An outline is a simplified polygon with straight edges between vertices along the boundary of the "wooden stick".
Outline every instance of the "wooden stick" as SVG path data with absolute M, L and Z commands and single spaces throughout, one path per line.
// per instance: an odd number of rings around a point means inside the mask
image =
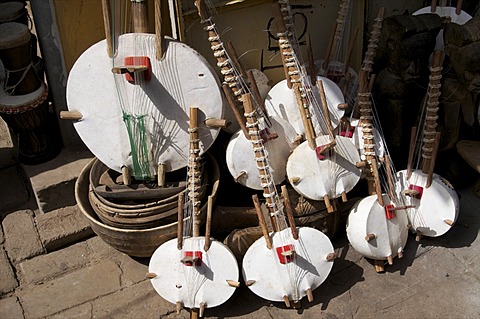
M 226 119 L 208 118 L 207 120 L 206 118 L 204 122 L 205 126 L 206 126 L 210 128 L 226 128 L 228 125 L 229 124 Z
M 422 172 L 427 175 L 430 170 L 431 164 L 435 156 L 433 152 L 435 140 L 431 137 L 436 133 L 435 128 L 437 124 L 438 112 L 439 97 L 441 90 L 441 81 L 442 75 L 441 70 L 443 55 L 443 51 L 437 49 L 433 54 L 431 68 L 430 79 L 428 87 L 424 127 L 425 142 L 423 143 L 422 154 L 423 159 L 422 168 Z
M 131 2 L 133 22 L 133 32 L 138 33 L 147 33 L 148 31 L 148 2 L 145 0 L 137 0 Z
M 257 101 L 259 107 L 264 114 L 267 121 L 270 122 L 267 109 L 266 109 L 264 101 L 262 98 L 260 93 L 255 79 L 252 70 L 248 70 L 250 71 L 247 71 L 247 77 L 249 81 L 250 85 L 250 89 L 251 89 L 254 96 L 254 100 Z
M 207 202 L 207 213 L 205 229 L 205 242 L 204 249 L 206 253 L 209 249 L 211 244 L 210 232 L 211 234 L 211 222 L 212 218 L 213 202 L 213 196 L 209 194 Z
M 327 210 L 328 213 L 333 213 L 334 211 L 333 205 L 332 207 L 329 197 L 327 196 L 329 195 L 325 195 L 324 198 L 324 200 Z
M 178 316 L 180 314 L 182 309 L 183 309 L 183 303 L 181 301 L 177 301 L 176 304 L 176 312 Z
M 385 271 L 384 264 L 385 263 L 381 260 L 374 260 L 374 264 L 375 270 L 377 273 L 380 273 Z
M 418 230 L 416 232 L 415 241 L 418 242 L 420 241 L 422 237 L 422 233 Z
M 322 66 L 322 67 L 325 72 L 325 76 L 327 75 L 328 65 L 329 67 L 330 57 L 332 52 L 336 30 L 337 25 L 335 24 L 332 31 L 330 36 L 328 45 L 324 60 Z
M 312 289 L 310 288 L 309 287 L 306 291 L 307 298 L 309 302 L 313 302 L 314 301 L 313 292 L 312 294 Z
M 365 236 L 365 240 L 368 242 L 376 238 L 376 235 L 372 233 L 370 233 Z
M 102 8 L 104 24 L 105 33 L 107 46 L 107 53 L 110 58 L 114 57 L 113 56 L 112 39 L 112 31 L 111 27 L 112 23 L 111 11 L 110 0 L 102 0 Z
M 198 139 L 199 139 L 198 124 L 198 107 L 192 106 L 190 109 L 190 150 L 195 150 L 199 148 L 199 144 Z M 192 236 L 197 238 L 200 234 L 200 227 L 201 221 L 199 217 L 199 206 L 197 203 L 198 198 L 197 198 L 195 190 L 191 190 L 189 194 L 189 199 L 193 205 L 193 210 L 192 214 L 193 226 Z M 189 161 L 194 163 L 192 168 L 193 172 L 188 172 L 193 175 L 189 175 L 189 183 L 188 188 L 192 182 L 190 179 L 193 180 L 195 179 L 196 168 L 196 164 L 195 160 L 198 159 L 198 154 L 194 152 L 191 152 Z
M 159 187 L 164 187 L 165 185 L 166 178 L 165 177 L 166 169 L 166 165 L 162 163 L 159 163 L 157 169 L 157 182 Z
M 431 159 L 427 177 L 426 189 L 430 187 L 432 182 L 435 164 L 439 146 L 440 141 L 440 137 L 441 133 L 437 132 L 435 136 L 435 139 L 433 147 L 432 155 L 432 159 Z
M 334 130 L 331 122 L 330 113 L 328 109 L 328 106 L 324 89 L 322 80 L 318 80 L 318 88 L 322 105 L 322 110 L 324 114 L 325 119 L 328 130 L 328 134 L 330 138 L 331 143 L 333 148 L 336 144 L 335 137 L 333 132 Z
M 372 92 L 376 78 L 376 74 L 372 73 L 374 74 L 370 74 L 370 76 L 368 88 L 369 92 Z
M 317 82 L 317 73 L 315 69 L 314 59 L 313 55 L 313 51 L 311 41 L 310 35 L 308 32 L 306 37 L 307 47 L 307 66 L 308 72 L 310 76 L 310 81 L 312 86 L 315 86 Z
M 452 226 L 454 225 L 454 222 L 453 221 L 449 219 L 445 219 L 444 221 L 447 225 Z
M 83 117 L 82 113 L 78 111 L 60 111 L 60 119 L 65 120 L 74 120 L 78 121 L 82 119 Z
M 285 33 L 287 30 L 283 17 L 281 10 L 280 4 L 276 1 L 272 4 L 273 11 L 273 15 L 277 26 L 277 32 L 280 33 Z M 285 56 L 281 53 L 282 62 L 286 80 L 287 80 L 287 84 L 288 88 L 292 89 L 292 83 L 290 78 L 288 69 L 285 65 Z M 280 49 L 280 52 L 282 52 L 282 49 Z
M 243 67 L 239 60 L 237 53 L 233 44 L 231 41 L 228 41 L 225 49 L 226 49 L 231 61 L 232 61 L 239 72 L 241 77 L 245 77 L 245 72 Z
M 231 280 L 226 280 L 226 281 L 229 286 L 237 288 L 241 286 L 240 285 L 241 283 L 237 281 Z
M 198 314 L 200 318 L 202 318 L 204 313 L 204 311 L 206 307 L 206 306 L 205 302 L 201 302 L 199 305 L 199 312 Z
M 156 42 L 156 58 L 158 61 L 162 59 L 163 56 L 165 51 L 164 34 L 162 26 L 161 4 L 161 0 L 154 0 L 155 12 L 155 32 L 156 38 L 155 36 Z
M 350 40 L 347 52 L 348 52 L 346 58 L 344 62 L 344 67 L 343 74 L 347 75 L 349 73 L 348 71 L 350 64 L 351 59 L 355 45 L 358 35 L 359 31 L 359 27 L 357 26 Z
M 259 222 L 260 228 L 261 226 L 262 233 L 265 239 L 267 248 L 271 250 L 273 246 L 271 238 L 269 234 L 267 226 L 261 208 L 259 200 L 257 195 L 256 194 L 252 196 L 252 198 L 255 208 Z
M 156 276 L 157 278 L 157 274 L 156 273 L 148 272 L 146 274 L 146 278 L 151 279 L 155 278 Z
M 389 188 L 389 190 L 388 188 L 389 194 L 392 199 L 396 197 L 394 193 L 395 186 L 394 183 L 394 177 L 392 174 L 392 167 L 390 157 L 387 153 L 387 155 L 385 155 L 385 168 L 387 176 L 387 180 Z
M 199 317 L 199 309 L 195 308 L 191 308 L 190 311 L 190 319 L 198 319 Z
M 204 21 L 210 18 L 210 14 L 206 4 L 205 1 L 206 0 L 195 0 L 194 3 L 197 8 L 199 15 L 202 21 Z
M 343 202 L 347 202 L 348 200 L 347 196 L 346 191 L 343 191 L 341 195 L 342 201 Z
M 298 233 L 296 228 L 295 221 L 293 215 L 291 204 L 289 197 L 288 192 L 286 185 L 282 185 L 281 187 L 282 195 L 284 199 L 284 205 L 286 213 L 288 219 L 292 234 L 292 237 L 296 240 L 298 240 Z
M 288 295 L 284 295 L 283 298 L 285 304 L 287 308 L 290 308 L 291 306 L 290 301 Z
M 417 129 L 416 127 L 412 127 L 411 132 L 410 144 L 409 149 L 409 153 L 407 167 L 407 175 L 406 177 L 408 181 L 410 179 L 413 169 L 413 161 L 415 149 L 416 139 Z
M 178 200 L 177 211 L 178 215 L 177 234 L 177 249 L 180 250 L 183 248 L 183 236 L 184 216 L 184 193 L 183 191 L 179 193 Z
M 123 184 L 126 185 L 130 185 L 131 183 L 131 177 L 129 168 L 126 166 L 122 166 L 121 171 L 122 169 L 122 174 Z
M 375 158 L 374 157 L 371 161 L 371 166 L 374 179 L 375 193 L 376 191 L 377 198 L 379 205 L 383 207 L 384 205 L 382 192 L 380 183 L 379 179 L 379 175 L 378 170 L 377 163 Z
M 387 261 L 389 265 L 393 265 L 393 258 L 390 254 L 390 256 L 387 256 Z
M 456 9 L 455 11 L 456 15 L 460 15 L 462 11 L 462 8 L 463 0 L 457 0 L 457 4 Z
M 233 97 L 231 94 L 231 91 L 227 84 L 223 84 L 222 87 L 223 90 L 228 103 L 230 106 L 239 125 L 245 136 L 248 140 L 250 140 L 250 136 L 246 127 L 246 120 L 244 116 L 237 107 Z

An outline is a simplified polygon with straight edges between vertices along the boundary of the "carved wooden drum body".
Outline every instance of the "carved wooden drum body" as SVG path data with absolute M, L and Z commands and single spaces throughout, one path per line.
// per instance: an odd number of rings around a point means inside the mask
M 52 159 L 57 156 L 60 151 L 62 143 L 54 115 L 49 109 L 48 94 L 48 90 L 45 84 L 41 83 L 40 87 L 31 93 L 23 95 L 9 95 L 0 90 L 0 115 L 14 132 L 17 134 L 19 142 L 19 157 L 21 162 L 28 165 L 38 164 Z
M 322 284 L 329 274 L 333 265 L 333 261 L 328 261 L 327 256 L 334 252 L 333 247 L 327 236 L 318 230 L 306 227 L 297 228 L 299 236 L 298 240 L 293 240 L 290 228 L 271 234 L 273 245 L 272 249 L 268 249 L 263 236 L 250 246 L 243 259 L 243 275 L 246 282 L 252 283 L 249 287 L 254 293 L 265 299 L 273 301 L 284 301 L 284 297 L 288 296 L 290 300 L 298 301 L 306 295 L 308 289 L 313 290 Z M 287 256 L 281 253 L 293 249 L 293 255 Z
M 73 125 L 82 139 L 92 152 L 111 169 L 118 171 L 125 165 L 131 169 L 133 165 L 131 141 L 124 120 L 127 116 L 143 119 L 145 130 L 143 138 L 153 165 L 164 163 L 167 171 L 175 170 L 186 166 L 189 153 L 189 108 L 196 105 L 199 109 L 199 124 L 200 148 L 202 153 L 208 149 L 218 135 L 219 129 L 206 127 L 203 123 L 207 118 L 223 118 L 223 97 L 219 88 L 219 82 L 213 70 L 202 56 L 184 44 L 165 37 L 166 49 L 164 58 L 160 60 L 155 59 L 155 34 L 134 33 L 121 35 L 118 39 L 118 47 L 123 49 L 113 59 L 108 57 L 106 39 L 96 43 L 82 54 L 73 67 L 70 73 L 67 86 L 67 99 L 69 111 L 81 111 L 84 118 Z M 112 67 L 129 63 L 137 57 L 141 57 L 141 64 L 149 64 L 147 72 L 143 77 L 129 74 L 112 74 Z
M 317 200 L 323 200 L 326 195 L 330 198 L 336 198 L 341 196 L 343 192 L 348 193 L 358 182 L 362 172 L 357 168 L 355 164 L 360 161 L 358 150 L 348 137 L 336 136 L 335 138 L 337 145 L 323 156 L 318 156 L 316 150 L 312 150 L 309 146 L 307 141 L 304 142 L 295 149 L 288 159 L 287 166 L 287 175 L 294 189 L 299 193 L 310 199 Z M 330 138 L 326 135 L 316 137 L 316 142 L 318 146 L 325 145 L 330 142 Z
M 226 151 L 226 160 L 229 171 L 236 181 L 249 188 L 258 190 L 262 189 L 260 177 L 251 141 L 247 139 L 241 130 L 234 134 L 231 138 Z M 275 184 L 279 184 L 284 181 L 286 174 L 286 167 L 287 159 L 293 149 L 293 141 L 297 135 L 292 126 L 285 120 L 276 116 L 270 116 L 272 127 L 269 131 L 278 133 L 278 137 L 264 142 L 265 151 L 268 158 L 268 164 Z
M 407 181 L 407 170 L 397 172 L 398 180 L 396 187 L 398 193 L 407 190 L 412 190 L 417 191 L 417 195 L 406 196 L 406 205 L 413 205 L 414 207 L 407 210 L 408 216 L 412 229 L 426 236 L 435 237 L 440 236 L 447 232 L 453 225 L 458 217 L 459 207 L 459 199 L 457 194 L 449 182 L 437 174 L 433 174 L 432 182 L 430 187 L 426 188 L 427 182 L 427 175 L 420 170 L 413 171 L 411 177 Z
M 348 217 L 347 228 L 347 236 L 353 248 L 358 252 L 364 256 L 376 260 L 385 260 L 388 256 L 394 257 L 404 249 L 408 236 L 408 223 L 407 214 L 405 209 L 397 210 L 388 210 L 393 207 L 389 197 L 383 194 L 384 208 L 378 202 L 377 195 L 370 195 L 357 203 L 352 209 Z
M 288 88 L 286 79 L 276 84 L 269 92 L 265 102 L 265 105 L 270 115 L 274 115 L 282 118 L 289 122 L 294 128 L 298 134 L 305 134 L 302 120 L 294 90 Z M 326 97 L 332 125 L 335 128 L 340 122 L 341 117 L 344 115 L 344 110 L 338 108 L 338 105 L 345 102 L 340 88 L 332 81 L 326 78 L 318 76 L 317 79 L 322 80 Z M 325 125 L 320 126 L 324 117 L 321 109 L 320 98 L 317 87 L 312 87 L 315 98 L 320 104 L 317 110 L 310 104 L 310 112 L 312 115 L 312 122 L 315 132 L 322 132 L 322 128 L 326 128 Z
M 192 308 L 200 308 L 202 303 L 208 308 L 220 305 L 229 299 L 235 291 L 235 287 L 228 285 L 227 280 L 237 282 L 239 278 L 239 271 L 236 259 L 229 249 L 221 243 L 213 240 L 207 253 L 204 249 L 205 237 L 192 237 L 183 240 L 183 249 L 179 250 L 177 246 L 177 238 L 173 239 L 161 245 L 152 255 L 149 265 L 149 272 L 158 275 L 150 281 L 158 294 L 171 303 L 182 302 L 185 307 Z M 196 257 L 196 261 L 190 263 L 181 261 L 188 256 Z

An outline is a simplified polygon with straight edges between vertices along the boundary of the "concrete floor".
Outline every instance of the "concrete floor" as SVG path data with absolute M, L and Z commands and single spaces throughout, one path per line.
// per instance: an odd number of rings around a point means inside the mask
M 32 168 L 10 161 L 0 168 L 0 193 L 2 224 L 0 232 L 0 318 L 189 318 L 189 313 L 184 310 L 179 316 L 175 312 L 175 307 L 158 296 L 145 276 L 149 258 L 132 258 L 111 248 L 89 230 L 72 199 L 74 194 L 70 192 L 60 197 L 66 197 L 64 207 L 58 207 L 47 213 L 40 212 L 30 185 Z M 219 307 L 206 309 L 205 318 L 377 318 L 381 317 L 420 318 L 480 318 L 480 242 L 478 238 L 480 223 L 480 199 L 471 192 L 475 174 L 466 171 L 472 178 L 456 188 L 460 195 L 460 214 L 454 227 L 446 235 L 436 238 L 425 238 L 418 242 L 410 234 L 403 258 L 386 267 L 386 273 L 375 273 L 372 263 L 353 250 L 347 241 L 343 225 L 332 241 L 338 256 L 327 279 L 314 293 L 314 301 L 310 303 L 303 299 L 301 309 L 287 309 L 283 303 L 273 303 L 257 297 L 244 286 L 237 289 L 232 298 Z M 63 164 L 56 168 L 51 165 L 35 167 L 37 182 L 40 175 L 47 180 L 67 169 L 64 175 L 77 176 L 87 158 L 77 161 L 67 159 L 80 153 L 62 151 Z M 41 173 L 41 167 L 50 167 Z

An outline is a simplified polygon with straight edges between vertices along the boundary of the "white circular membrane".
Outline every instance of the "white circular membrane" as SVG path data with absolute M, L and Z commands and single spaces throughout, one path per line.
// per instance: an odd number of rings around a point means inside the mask
M 402 170 L 397 173 L 398 178 L 396 187 L 398 194 L 404 190 L 413 189 L 421 192 L 416 196 L 405 196 L 406 205 L 411 205 L 415 207 L 407 209 L 408 218 L 413 229 L 426 236 L 433 237 L 441 236 L 449 230 L 453 226 L 449 222 L 455 222 L 458 216 L 459 208 L 459 199 L 457 194 L 450 183 L 437 174 L 433 174 L 431 186 L 426 188 L 428 175 L 419 170 L 414 170 L 408 180 L 407 177 L 407 170 Z
M 149 272 L 157 274 L 155 278 L 151 279 L 151 283 L 158 294 L 166 300 L 174 304 L 179 301 L 187 308 L 199 308 L 202 302 L 208 309 L 222 304 L 230 298 L 236 289 L 228 284 L 226 280 L 239 281 L 239 271 L 236 259 L 229 249 L 220 242 L 212 240 L 208 251 L 204 251 L 205 237 L 192 237 L 183 240 L 183 249 L 179 250 L 177 246 L 177 238 L 170 240 L 159 246 L 152 256 L 149 265 Z M 195 256 L 200 260 L 189 265 L 181 262 L 188 255 Z
M 276 84 L 269 92 L 266 98 L 265 104 L 269 114 L 283 118 L 291 124 L 298 134 L 304 134 L 305 132 L 300 111 L 295 94 L 293 89 L 289 89 L 287 85 L 287 80 L 283 80 Z M 343 95 L 339 87 L 332 81 L 324 77 L 316 76 L 322 81 L 326 97 L 331 123 L 334 128 L 340 123 L 340 119 L 344 114 L 344 110 L 338 108 L 338 105 L 345 102 Z M 312 117 L 312 122 L 315 131 L 318 135 L 322 130 L 321 123 L 325 123 L 323 113 L 321 109 L 320 96 L 315 85 L 312 89 L 313 96 L 315 97 L 316 104 L 312 103 L 308 108 Z M 323 134 L 328 133 L 324 131 Z
M 252 244 L 245 254 L 242 265 L 244 280 L 247 282 L 251 280 L 255 282 L 248 288 L 257 295 L 265 299 L 273 301 L 284 301 L 284 296 L 288 296 L 290 300 L 298 301 L 305 296 L 308 289 L 314 290 L 323 283 L 328 276 L 333 266 L 333 261 L 327 261 L 327 255 L 334 252 L 333 246 L 327 236 L 318 230 L 301 226 L 298 230 L 298 240 L 293 240 L 290 228 L 271 234 L 273 246 L 271 250 L 267 248 L 265 238 L 262 237 Z M 288 250 L 293 250 L 292 258 L 288 259 L 281 254 Z
M 120 171 L 124 165 L 132 169 L 133 164 L 131 143 L 124 119 L 125 115 L 137 119 L 130 123 L 133 127 L 130 134 L 138 147 L 146 149 L 152 165 L 163 163 L 169 172 L 186 166 L 189 153 L 189 109 L 194 106 L 199 108 L 199 131 L 201 152 L 206 151 L 218 136 L 219 128 L 207 128 L 203 123 L 206 118 L 223 118 L 224 111 L 222 94 L 220 90 L 218 80 L 213 70 L 202 56 L 186 45 L 165 37 L 166 49 L 163 59 L 157 60 L 155 56 L 155 34 L 122 34 L 118 39 L 118 48 L 121 48 L 114 59 L 108 57 L 106 39 L 98 42 L 85 51 L 75 63 L 70 73 L 67 85 L 67 101 L 69 110 L 82 112 L 83 119 L 73 124 L 80 137 L 95 156 L 113 170 Z M 135 75 L 135 83 L 128 82 L 125 74 L 112 74 L 112 67 L 124 64 L 129 56 L 143 56 L 149 58 L 151 66 L 151 80 L 145 80 L 142 75 Z
M 384 206 L 378 204 L 377 195 L 371 195 L 359 201 L 350 211 L 346 230 L 349 241 L 355 250 L 364 256 L 376 260 L 385 260 L 389 256 L 394 257 L 398 255 L 399 251 L 403 251 L 408 237 L 408 230 L 407 226 L 408 222 L 406 210 L 394 210 L 390 216 L 387 215 L 385 206 L 392 204 L 388 196 L 383 195 Z M 368 241 L 365 238 L 367 234 L 371 234 L 376 237 Z
M 326 195 L 330 198 L 336 198 L 341 196 L 343 192 L 347 193 L 357 184 L 360 179 L 361 171 L 356 167 L 356 163 L 360 161 L 360 157 L 356 148 L 349 138 L 336 135 L 335 139 L 337 143 L 333 150 L 322 159 L 318 158 L 316 150 L 311 149 L 306 141 L 297 147 L 290 156 L 287 163 L 287 175 L 294 189 L 299 193 L 310 199 L 317 200 L 323 200 Z M 316 137 L 316 143 L 317 147 L 328 144 L 331 141 L 329 136 L 324 135 Z

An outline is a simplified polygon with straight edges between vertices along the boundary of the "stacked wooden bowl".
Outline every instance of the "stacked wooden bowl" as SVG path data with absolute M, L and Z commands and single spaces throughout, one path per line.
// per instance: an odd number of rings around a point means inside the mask
M 132 256 L 145 257 L 150 257 L 154 250 L 164 242 L 176 236 L 177 228 L 177 211 L 179 194 L 186 191 L 186 172 L 180 180 L 175 181 L 173 176 L 171 181 L 167 181 L 167 186 L 162 188 L 150 187 L 144 184 L 131 185 L 127 188 L 115 182 L 117 174 L 108 169 L 105 165 L 95 158 L 82 171 L 76 183 L 75 194 L 77 202 L 82 212 L 86 217 L 93 231 L 107 243 L 113 247 Z M 200 219 L 204 221 L 206 214 L 206 198 L 211 195 L 215 199 L 219 185 L 220 171 L 217 163 L 213 157 L 207 155 L 205 158 L 201 192 L 202 204 Z M 178 171 L 176 176 L 182 176 L 182 172 Z

